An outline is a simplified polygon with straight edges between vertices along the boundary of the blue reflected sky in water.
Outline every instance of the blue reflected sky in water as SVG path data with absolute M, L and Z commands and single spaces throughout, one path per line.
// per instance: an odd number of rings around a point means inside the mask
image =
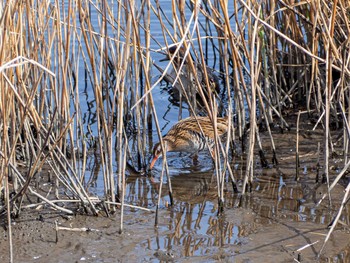
M 79 61 L 80 65 L 79 72 L 79 77 L 80 103 L 81 111 L 85 128 L 88 124 L 91 129 L 85 131 L 86 137 L 86 141 L 92 145 L 97 136 L 96 111 L 95 98 L 89 77 L 86 73 L 82 56 L 80 56 Z M 179 118 L 179 106 L 174 104 L 166 88 L 167 84 L 162 81 L 158 86 L 154 88 L 152 92 L 160 126 L 164 135 Z M 168 63 L 165 61 L 160 61 L 165 55 L 153 51 L 165 47 L 165 43 L 158 18 L 151 11 L 151 21 L 150 26 L 152 38 L 151 39 L 151 57 L 160 67 L 165 68 Z M 218 66 L 218 54 L 214 52 L 213 47 L 208 39 L 203 39 L 202 43 L 207 59 L 207 63 L 210 67 Z M 158 1 L 164 13 L 162 16 L 163 21 L 169 29 L 170 33 L 174 32 L 170 25 L 166 21 L 165 16 L 172 22 L 172 16 L 171 3 L 168 1 Z M 86 173 L 88 179 L 91 173 L 97 173 L 101 168 L 99 164 L 98 155 L 90 155 L 90 160 L 88 160 L 88 169 Z M 99 26 L 101 23 L 101 18 L 92 5 L 90 8 L 92 22 L 95 27 L 95 31 L 100 31 Z M 185 160 L 176 159 L 176 154 L 174 159 L 168 162 L 173 163 L 176 169 L 175 175 L 181 167 L 190 163 L 191 158 L 185 158 Z M 103 194 L 103 182 L 102 176 L 98 176 L 99 179 L 95 182 L 91 191 L 99 195 Z M 151 70 L 151 75 L 153 83 L 160 77 L 161 73 L 154 66 Z M 200 169 L 212 170 L 211 161 L 207 162 L 208 156 L 205 155 L 202 159 L 205 159 L 205 166 Z M 117 16 L 117 2 L 111 2 L 111 9 Z M 192 14 L 190 8 L 186 6 L 186 19 L 189 20 Z M 207 19 L 201 14 L 199 14 L 199 20 L 204 27 Z M 114 31 L 111 25 L 109 25 L 107 31 L 112 34 L 108 36 L 113 38 Z M 153 142 L 158 141 L 157 134 L 153 125 Z M 185 104 L 185 109 L 182 110 L 182 118 L 189 116 Z M 145 43 L 143 32 L 141 29 L 141 42 Z M 195 46 L 196 52 L 198 51 L 196 38 L 193 42 Z M 201 29 L 201 36 L 206 38 L 206 33 Z M 134 142 L 132 137 L 130 137 L 129 145 L 132 145 Z M 172 44 L 172 42 L 168 35 L 167 43 Z M 233 8 L 231 7 L 230 13 L 233 13 Z M 191 32 L 193 29 L 193 21 L 191 27 Z M 213 35 L 214 41 L 217 36 Z M 213 27 L 211 32 L 215 32 Z M 82 40 L 82 45 L 84 48 L 84 43 Z M 116 164 L 114 169 L 117 170 Z M 117 26 L 116 22 L 113 26 Z M 199 27 L 202 28 L 201 24 Z M 215 69 L 220 70 L 216 67 Z

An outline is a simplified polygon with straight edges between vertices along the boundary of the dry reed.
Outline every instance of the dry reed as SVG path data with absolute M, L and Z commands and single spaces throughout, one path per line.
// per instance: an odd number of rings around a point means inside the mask
M 278 165 L 274 141 L 270 126 L 277 125 L 283 130 L 291 128 L 285 114 L 290 111 L 298 112 L 300 107 L 319 120 L 316 125 L 324 129 L 324 174 L 330 189 L 343 173 L 342 171 L 331 185 L 329 175 L 329 160 L 333 146 L 330 130 L 331 123 L 344 129 L 344 169 L 348 168 L 350 106 L 350 49 L 350 3 L 346 0 L 330 1 L 294 1 L 292 5 L 284 1 L 228 1 L 218 0 L 202 2 L 172 1 L 172 13 L 166 13 L 159 2 L 115 1 L 75 1 L 47 3 L 39 1 L 32 5 L 28 2 L 8 1 L 0 7 L 0 115 L 0 151 L 1 155 L 0 192 L 0 211 L 7 211 L 8 228 L 11 232 L 10 211 L 20 212 L 23 197 L 28 191 L 53 208 L 72 214 L 75 208 L 72 204 L 67 208 L 60 207 L 52 200 L 78 200 L 87 213 L 98 214 L 97 204 L 87 190 L 87 167 L 91 150 L 98 154 L 100 163 L 99 173 L 103 178 L 103 197 L 108 211 L 116 211 L 119 204 L 124 208 L 126 165 L 131 162 L 141 170 L 147 166 L 153 136 L 147 132 L 155 126 L 160 141 L 162 134 L 152 93 L 163 79 L 177 83 L 191 115 L 204 114 L 209 115 L 216 128 L 216 116 L 225 112 L 231 123 L 225 148 L 216 137 L 215 164 L 218 190 L 219 210 L 223 210 L 225 181 L 227 173 L 235 185 L 236 181 L 229 165 L 230 139 L 237 145 L 241 142 L 246 161 L 246 172 L 243 180 L 242 195 L 250 188 L 254 179 L 255 147 L 259 148 L 261 163 L 267 165 L 258 129 L 264 122 L 269 132 L 273 156 L 272 164 Z M 164 70 L 152 58 L 154 50 L 165 51 L 174 43 L 185 47 L 188 55 L 186 59 L 195 90 L 191 93 L 181 81 L 181 67 L 177 71 L 178 76 L 171 80 L 169 73 L 172 67 L 172 59 Z M 196 73 L 196 64 L 206 64 L 208 49 L 217 58 L 222 77 L 222 97 L 208 95 L 202 84 L 211 85 L 206 73 L 201 81 Z M 54 182 L 55 197 L 45 197 L 36 191 L 33 180 L 45 167 L 50 167 Z M 157 19 L 162 39 L 151 32 L 151 19 Z M 162 70 L 160 78 L 153 80 L 152 67 Z M 166 168 L 170 197 L 172 203 L 171 179 Z M 87 109 L 84 101 L 86 93 L 92 98 Z M 198 93 L 203 104 L 198 107 L 194 93 Z M 25 165 L 24 171 L 18 169 L 19 162 Z M 136 131 L 136 139 L 132 139 L 132 131 Z M 167 167 L 166 158 L 163 159 L 163 168 Z M 158 209 L 162 193 L 158 193 Z M 179 107 L 179 117 L 185 110 Z M 90 113 L 87 121 L 84 110 Z M 223 105 L 227 110 L 219 112 Z M 348 187 L 344 199 L 349 195 Z M 121 220 L 120 231 L 124 227 Z

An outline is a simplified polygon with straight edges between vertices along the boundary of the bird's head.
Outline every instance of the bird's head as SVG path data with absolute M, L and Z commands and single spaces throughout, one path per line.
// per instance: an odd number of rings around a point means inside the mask
M 155 163 L 160 156 L 162 156 L 162 150 L 161 143 L 159 142 L 155 144 L 153 148 L 153 158 L 150 165 L 150 170 L 152 169 Z M 164 140 L 164 143 L 165 151 L 167 151 L 167 141 Z
M 185 48 L 181 46 L 177 53 L 176 52 L 178 46 L 176 45 L 172 45 L 174 46 L 169 47 L 168 52 L 166 55 L 167 56 L 159 61 L 164 61 L 171 60 L 171 58 L 175 56 L 173 63 L 178 66 L 182 63 L 183 60 L 185 60 Z M 186 61 L 185 62 L 186 64 Z

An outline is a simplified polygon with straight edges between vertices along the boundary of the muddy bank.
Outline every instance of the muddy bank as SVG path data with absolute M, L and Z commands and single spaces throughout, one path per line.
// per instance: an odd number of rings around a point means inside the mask
M 124 234 L 119 234 L 119 216 L 103 217 L 90 217 L 78 215 L 70 218 L 63 217 L 54 212 L 42 211 L 38 213 L 31 211 L 24 212 L 20 219 L 14 220 L 13 227 L 13 239 L 15 262 L 156 262 L 163 261 L 186 262 L 209 262 L 218 260 L 224 262 L 291 262 L 298 258 L 303 262 L 319 262 L 330 260 L 330 262 L 349 262 L 349 243 L 350 233 L 339 226 L 330 239 L 322 256 L 319 260 L 315 258 L 324 240 L 327 230 L 324 224 L 283 219 L 286 215 L 281 214 L 279 219 L 274 220 L 257 215 L 254 211 L 246 208 L 227 209 L 223 215 L 217 218 L 211 218 L 208 229 L 186 229 L 179 219 L 175 224 L 170 223 L 173 213 L 172 209 L 162 210 L 160 214 L 160 224 L 158 228 L 154 228 L 154 215 L 147 212 L 127 212 L 125 220 L 125 230 Z M 0 257 L 1 262 L 6 262 L 8 258 L 7 232 L 1 228 Z M 77 231 L 59 230 L 56 238 L 55 221 L 61 227 L 66 227 Z M 306 244 L 315 244 L 298 252 Z M 89 228 L 85 231 L 80 228 Z

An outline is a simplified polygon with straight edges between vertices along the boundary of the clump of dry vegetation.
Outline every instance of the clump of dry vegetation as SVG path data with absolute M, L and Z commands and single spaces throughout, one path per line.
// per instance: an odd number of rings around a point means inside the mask
M 278 166 L 270 126 L 278 124 L 282 130 L 290 127 L 286 115 L 304 110 L 324 131 L 323 159 L 324 175 L 329 185 L 329 161 L 333 143 L 329 128 L 333 127 L 344 130 L 343 142 L 344 170 L 349 167 L 348 155 L 350 132 L 350 39 L 350 4 L 348 0 L 328 1 L 228 1 L 218 0 L 201 2 L 173 1 L 171 6 L 163 6 L 157 1 L 97 1 L 93 2 L 80 0 L 48 2 L 5 1 L 0 8 L 0 168 L 0 212 L 6 212 L 10 227 L 11 213 L 19 214 L 26 194 L 34 195 L 42 202 L 68 213 L 73 213 L 74 206 L 61 206 L 56 203 L 76 202 L 89 213 L 97 214 L 102 203 L 106 211 L 115 211 L 118 203 L 124 209 L 125 173 L 127 162 L 136 160 L 139 171 L 148 165 L 150 138 L 147 131 L 154 129 L 161 135 L 152 93 L 162 79 L 166 78 L 172 63 L 155 79 L 156 63 L 153 58 L 155 54 L 166 51 L 168 46 L 174 43 L 183 46 L 196 56 L 189 62 L 192 73 L 196 78 L 195 63 L 205 64 L 208 50 L 214 52 L 222 78 L 221 86 L 225 95 L 220 102 L 213 96 L 207 96 L 202 88 L 201 80 L 195 79 L 205 113 L 213 119 L 218 115 L 217 104 L 222 103 L 227 109 L 225 114 L 232 117 L 233 127 L 228 138 L 238 143 L 247 136 L 247 148 L 242 152 L 246 157 L 246 171 L 242 190 L 243 195 L 249 189 L 253 179 L 255 146 L 259 148 L 263 161 L 264 157 L 258 127 L 264 127 L 269 133 L 274 157 L 272 162 Z M 91 196 L 83 183 L 90 180 L 85 173 L 91 150 L 98 153 L 100 164 L 99 172 L 104 181 L 104 196 L 99 199 Z M 230 148 L 216 146 L 216 157 L 226 161 L 215 161 L 219 203 L 223 202 L 224 181 L 230 172 L 230 164 L 227 158 Z M 53 194 L 41 193 L 33 181 L 44 169 L 50 169 L 50 180 L 55 183 L 51 190 Z M 94 97 L 92 121 L 85 121 L 83 104 L 85 92 Z M 190 114 L 195 115 L 199 112 L 195 105 L 189 105 Z M 156 21 L 160 35 L 151 33 Z M 343 204 L 349 199 L 348 185 Z M 172 7 L 171 16 L 163 11 Z M 130 136 L 135 134 L 134 139 L 130 145 Z M 204 79 L 208 87 L 210 80 Z

